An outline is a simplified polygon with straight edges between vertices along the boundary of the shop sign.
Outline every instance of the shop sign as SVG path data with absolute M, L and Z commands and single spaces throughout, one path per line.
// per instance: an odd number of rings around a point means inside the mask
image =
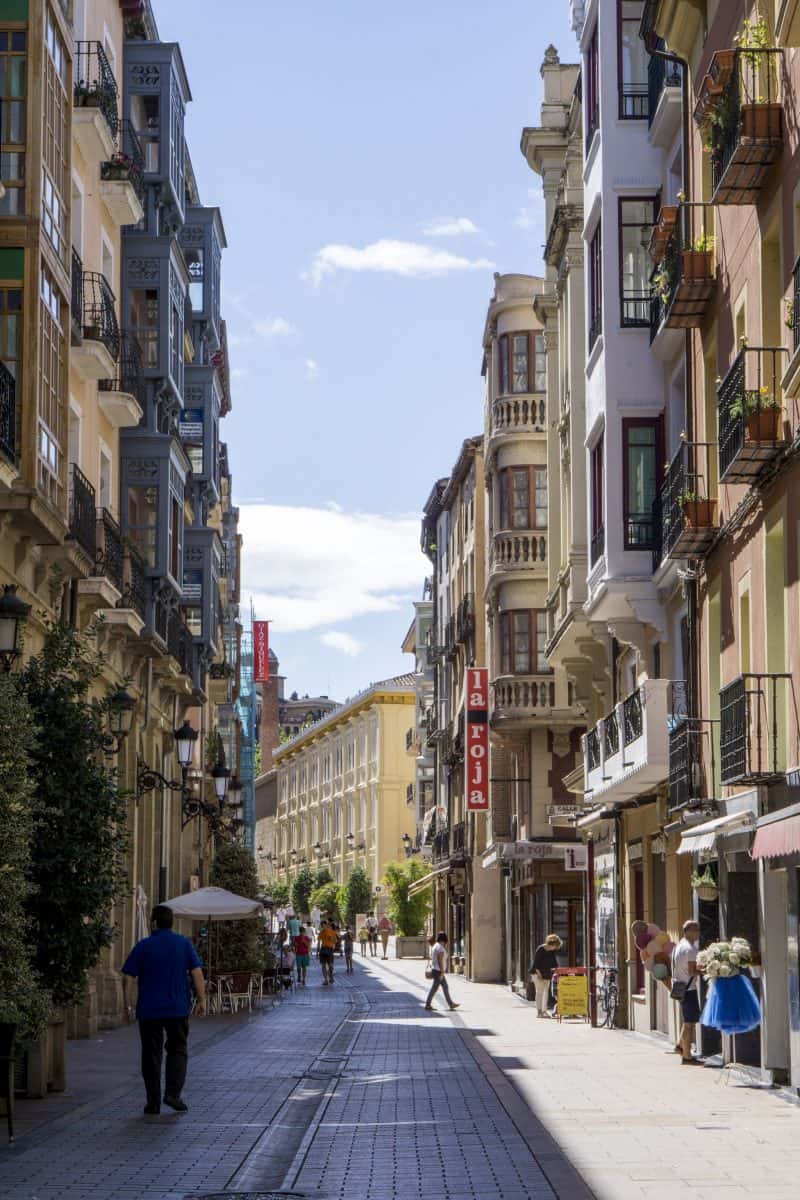
M 585 974 L 558 974 L 557 1003 L 557 1014 L 559 1018 L 568 1017 L 588 1017 L 589 1011 L 588 978 Z
M 564 866 L 566 871 L 583 871 L 588 870 L 588 846 L 581 843 L 577 843 L 569 847 L 564 850 Z
M 489 806 L 489 789 L 488 682 L 488 670 L 484 668 L 470 668 L 467 673 L 465 720 L 466 729 L 465 740 L 466 780 L 466 807 L 468 811 L 487 811 Z
M 550 824 L 566 824 L 586 812 L 584 806 L 575 804 L 576 805 L 546 805 L 546 811 Z
M 268 631 L 269 621 L 253 621 L 254 672 L 254 682 L 267 682 L 269 678 L 269 638 Z

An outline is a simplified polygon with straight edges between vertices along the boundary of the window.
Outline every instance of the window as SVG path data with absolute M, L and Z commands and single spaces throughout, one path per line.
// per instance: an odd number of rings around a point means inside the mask
M 318 782 L 318 760 L 315 756 L 311 762 L 310 780 L 312 788 L 316 787 Z
M 598 29 L 596 24 L 587 49 L 585 68 L 585 86 L 583 90 L 585 98 L 585 146 L 587 155 L 599 125 L 599 52 Z
M 323 783 L 327 783 L 330 781 L 331 769 L 331 760 L 330 753 L 326 751 L 323 756 L 322 765 L 322 779 Z
M 174 494 L 170 496 L 169 517 L 169 568 L 172 576 L 180 585 L 182 582 L 182 568 L 181 553 L 183 525 L 181 506 L 177 497 Z
M 156 544 L 158 513 L 158 487 L 153 485 L 134 485 L 127 488 L 127 533 L 148 567 L 156 568 Z
M 142 353 L 142 364 L 145 369 L 159 369 L 159 297 L 157 289 L 144 289 L 134 288 L 129 290 L 129 308 L 128 327 L 131 334 L 140 345 Z
M 41 333 L 39 351 L 38 481 L 41 491 L 50 502 L 60 508 L 63 497 L 63 449 L 65 432 L 66 400 L 66 348 L 63 330 L 66 305 L 50 273 L 42 264 L 40 280 L 40 317 Z
M 68 61 L 66 50 L 52 15 L 47 13 L 45 36 L 47 51 L 44 61 L 42 129 L 42 201 L 43 205 L 42 222 L 48 237 L 62 262 L 67 261 L 66 201 L 70 187 L 67 166 L 70 147 L 69 120 L 70 105 L 66 90 L 67 67 Z
M 23 293 L 21 288 L 0 288 L 0 361 L 13 380 L 13 384 L 4 376 L 10 395 L 15 396 L 20 380 L 22 302 Z M 17 458 L 17 436 L 16 421 L 11 418 L 11 412 L 7 409 L 0 420 L 0 450 L 15 463 Z
M 653 549 L 655 532 L 653 505 L 661 483 L 663 456 L 662 418 L 654 419 L 624 419 L 622 423 L 623 454 L 624 536 L 625 549 Z
M 348 739 L 347 748 L 347 770 L 353 770 L 355 766 L 355 745 L 354 738 L 352 737 Z
M 145 172 L 158 174 L 160 165 L 160 97 L 156 95 L 134 95 L 131 99 L 131 122 L 141 142 L 145 160 Z
M 544 335 L 540 333 L 524 332 L 501 336 L 498 341 L 500 366 L 498 383 L 500 395 L 542 392 L 546 391 L 546 371 Z
M 204 411 L 200 409 L 185 409 L 181 415 L 179 423 L 179 434 L 193 474 L 201 476 L 204 472 Z
M 602 330 L 602 246 L 601 227 L 599 222 L 589 244 L 589 328 L 588 347 L 590 352 Z
M 517 467 L 501 470 L 499 474 L 500 484 L 500 528 L 504 530 L 513 529 L 546 529 L 548 517 L 547 480 L 547 468 L 542 467 Z
M 112 477 L 112 458 L 107 446 L 101 445 L 99 452 L 99 489 L 98 498 L 100 507 L 111 511 L 116 507 L 113 502 Z
M 547 610 L 520 610 L 501 614 L 501 670 L 504 675 L 515 674 L 550 673 L 550 667 L 544 653 L 547 637 Z
M 590 558 L 592 567 L 604 552 L 604 481 L 603 477 L 604 463 L 604 439 L 602 433 L 597 442 L 590 452 L 590 493 L 591 515 L 591 537 Z
M 204 247 L 200 245 L 184 246 L 184 252 L 189 278 L 189 286 L 188 291 L 192 312 L 199 313 L 204 310 Z
M 648 249 L 650 233 L 655 220 L 656 202 L 653 198 L 629 198 L 619 200 L 620 279 L 621 283 L 621 322 L 623 327 L 649 327 L 650 315 L 650 288 L 649 283 L 652 266 Z
M 334 777 L 340 777 L 342 773 L 343 763 L 343 755 L 341 742 L 338 742 L 335 747 L 334 758 Z
M 644 41 L 639 35 L 643 6 L 642 0 L 618 0 L 618 74 L 619 118 L 624 119 L 645 119 L 648 115 L 648 55 Z
M 2 31 L 0 35 L 0 173 L 6 192 L 0 201 L 0 215 L 8 216 L 21 215 L 25 212 L 25 178 L 27 35 L 24 31 Z

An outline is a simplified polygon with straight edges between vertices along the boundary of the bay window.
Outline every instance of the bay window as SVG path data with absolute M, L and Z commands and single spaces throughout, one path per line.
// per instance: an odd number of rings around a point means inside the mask
M 590 452 L 590 510 L 591 528 L 590 565 L 594 565 L 604 552 L 605 544 L 604 531 L 604 439 L 602 433 Z
M 618 0 L 618 87 L 620 119 L 643 119 L 648 117 L 648 55 L 644 41 L 639 35 L 644 0 Z
M 524 466 L 504 469 L 499 472 L 500 492 L 500 529 L 546 529 L 548 517 L 547 468 L 543 466 Z
M 544 653 L 547 637 L 547 610 L 516 610 L 500 614 L 500 648 L 501 670 L 503 675 L 521 674 L 521 675 L 550 673 L 550 667 Z
M 588 266 L 589 284 L 589 321 L 588 348 L 590 352 L 602 330 L 602 241 L 601 226 L 599 222 L 589 242 L 589 262 Z
M 546 369 L 544 339 L 543 334 L 530 331 L 502 335 L 498 340 L 499 369 L 498 376 L 499 395 L 545 392 L 546 387 Z
M 585 85 L 583 90 L 585 105 L 585 147 L 587 155 L 599 125 L 599 40 L 597 23 L 595 27 L 588 45 L 585 64 Z
M 624 546 L 626 550 L 653 549 L 655 528 L 653 506 L 661 484 L 663 455 L 662 419 L 637 419 L 622 420 L 623 460 Z
M 621 323 L 623 327 L 634 327 L 649 328 L 650 316 L 650 276 L 652 265 L 648 249 L 651 231 L 655 221 L 656 211 L 656 201 L 652 197 L 619 199 L 619 230 L 621 297 Z

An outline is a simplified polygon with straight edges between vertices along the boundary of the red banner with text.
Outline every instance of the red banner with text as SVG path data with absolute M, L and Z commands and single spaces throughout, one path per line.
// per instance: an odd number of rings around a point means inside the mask
M 468 811 L 487 811 L 489 806 L 489 739 L 488 716 L 488 670 L 484 668 L 471 668 L 467 670 L 465 719 L 466 797 L 466 807 Z
M 253 621 L 254 670 L 254 682 L 267 682 L 269 678 L 269 621 Z

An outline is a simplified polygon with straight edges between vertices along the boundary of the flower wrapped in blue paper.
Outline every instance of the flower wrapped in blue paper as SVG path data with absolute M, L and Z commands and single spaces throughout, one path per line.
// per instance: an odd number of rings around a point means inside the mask
M 701 1025 L 714 1028 L 727 1035 L 741 1034 L 756 1028 L 761 1022 L 761 1013 L 760 1004 L 749 978 L 741 973 L 728 977 L 717 977 L 713 982 L 700 1018 Z

